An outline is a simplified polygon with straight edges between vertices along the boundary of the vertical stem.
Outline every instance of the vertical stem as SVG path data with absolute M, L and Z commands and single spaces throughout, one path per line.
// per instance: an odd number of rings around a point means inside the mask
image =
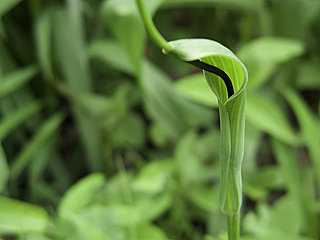
M 166 52 L 170 52 L 172 49 L 172 48 L 160 33 L 155 26 L 151 17 L 147 11 L 146 7 L 143 1 L 144 0 L 136 0 L 140 14 L 147 30 L 149 34 L 155 43 L 161 48 L 163 48 Z
M 238 212 L 234 214 L 230 214 L 227 216 L 228 220 L 228 240 L 239 240 L 240 238 L 240 213 Z

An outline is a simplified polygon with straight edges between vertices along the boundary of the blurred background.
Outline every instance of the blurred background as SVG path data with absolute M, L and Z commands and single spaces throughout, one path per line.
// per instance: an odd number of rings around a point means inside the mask
M 13 240 L 226 240 L 226 219 L 219 209 L 219 125 L 217 101 L 199 70 L 170 56 L 163 55 L 160 50 L 147 36 L 133 0 L 0 0 L 0 239 Z M 159 30 L 169 40 L 185 38 L 206 38 L 216 40 L 234 51 L 245 64 L 249 72 L 249 83 L 247 88 L 246 145 L 243 168 L 242 240 L 303 240 L 320 239 L 320 138 L 320 0 L 145 0 Z

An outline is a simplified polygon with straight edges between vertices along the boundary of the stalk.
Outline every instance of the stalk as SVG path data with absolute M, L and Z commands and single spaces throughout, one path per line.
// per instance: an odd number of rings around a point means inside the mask
M 148 13 L 145 5 L 143 2 L 143 0 L 136 0 L 136 2 L 138 6 L 140 14 L 147 30 L 150 36 L 157 45 L 161 48 L 168 52 L 172 51 L 172 48 L 158 30 L 154 24 L 154 23 L 151 17 Z
M 239 212 L 238 212 L 234 214 L 230 214 L 227 216 L 228 222 L 228 239 L 231 240 L 239 240 L 240 238 L 240 216 Z

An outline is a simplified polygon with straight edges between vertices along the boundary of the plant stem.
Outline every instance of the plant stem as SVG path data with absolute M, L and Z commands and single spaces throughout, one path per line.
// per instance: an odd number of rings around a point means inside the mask
M 228 220 L 228 240 L 239 240 L 240 238 L 240 213 L 238 212 L 234 214 L 230 214 L 227 216 Z
M 148 13 L 145 5 L 143 1 L 144 0 L 136 0 L 139 10 L 141 16 L 147 30 L 149 34 L 153 40 L 159 47 L 163 49 L 167 52 L 169 52 L 173 49 L 172 48 L 160 33 L 155 26 L 151 17 Z

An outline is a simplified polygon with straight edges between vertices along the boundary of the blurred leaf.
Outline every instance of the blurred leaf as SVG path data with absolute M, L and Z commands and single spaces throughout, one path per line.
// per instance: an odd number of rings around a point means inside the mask
M 1 144 L 0 145 L 0 193 L 2 193 L 6 186 L 7 182 L 9 178 L 9 170 L 8 163 L 6 158 L 5 153 Z
M 256 169 L 256 170 L 245 177 L 246 182 L 245 180 L 244 192 L 251 198 L 257 200 L 266 198 L 270 190 L 274 189 L 278 189 L 283 186 L 283 185 L 286 180 L 279 168 L 280 167 L 262 167 L 264 168 Z
M 140 148 L 145 145 L 144 144 L 146 139 L 145 138 L 145 127 L 144 122 L 140 115 L 133 113 L 128 113 L 124 118 L 117 122 L 117 126 L 112 130 L 113 133 L 111 137 L 113 141 L 116 146 L 131 146 L 136 148 Z
M 113 33 L 116 38 L 126 51 L 134 70 L 137 75 L 140 70 L 140 64 L 142 59 L 144 43 L 145 39 L 145 33 L 141 19 L 139 17 L 136 6 L 135 1 L 129 0 L 109 0 L 104 2 L 101 12 L 104 19 L 106 23 Z
M 24 122 L 33 115 L 34 115 L 41 109 L 41 105 L 40 102 L 32 102 L 30 103 L 25 105 L 17 110 L 16 110 L 3 118 L 0 122 L 0 141 L 4 139 L 14 130 L 21 124 Z
M 284 0 L 280 1 L 276 0 L 272 0 L 269 5 L 273 26 L 273 30 L 274 34 L 287 37 L 302 39 L 309 28 L 309 26 L 319 15 L 320 6 L 320 2 L 316 0 Z
M 125 52 L 117 42 L 106 39 L 107 40 L 94 40 L 89 46 L 88 53 L 91 58 L 95 58 L 103 62 L 117 70 L 122 71 L 126 73 L 131 74 L 135 71 L 133 71 L 133 66 Z
M 286 187 L 289 192 L 293 197 L 293 201 L 296 201 L 297 206 L 297 210 L 300 213 L 305 231 L 303 232 L 308 232 L 313 238 L 317 238 L 317 234 L 316 217 L 314 211 L 309 211 L 312 210 L 305 205 L 308 199 L 304 193 L 304 186 L 302 185 L 302 181 L 300 169 L 301 167 L 298 163 L 297 154 L 298 153 L 291 148 L 278 141 L 272 140 L 272 145 L 276 158 L 281 168 L 281 174 L 285 179 L 284 183 Z M 310 200 L 308 204 L 311 204 Z
M 264 204 L 259 204 L 258 209 L 258 215 L 254 214 L 251 212 L 247 214 L 244 220 L 244 225 L 245 231 L 252 233 L 255 236 L 260 239 L 274 239 L 279 240 L 283 239 L 288 240 L 292 239 L 299 240 L 312 240 L 306 237 L 299 236 L 299 232 L 301 228 L 302 221 L 295 201 L 292 195 L 287 195 L 277 200 L 270 208 Z
M 219 150 L 219 143 L 218 139 L 209 139 L 211 140 L 209 144 L 205 144 L 202 138 L 198 137 L 194 131 L 189 131 L 182 137 L 176 147 L 174 154 L 175 159 L 178 169 L 177 169 L 180 175 L 181 182 L 185 187 L 189 187 L 190 183 L 198 183 L 207 180 L 211 179 L 215 174 L 209 164 L 205 164 L 204 162 L 208 156 L 208 151 L 207 153 L 201 152 L 201 146 L 205 147 L 209 150 L 211 146 L 216 146 L 216 152 L 220 151 Z
M 59 113 L 57 113 L 41 125 L 33 137 L 24 147 L 13 162 L 11 167 L 10 176 L 13 180 L 14 179 L 18 178 L 21 173 L 28 164 L 30 162 L 31 162 L 34 155 L 37 151 L 39 147 L 40 149 L 44 143 L 45 144 L 53 134 L 55 134 L 59 128 L 64 118 L 63 114 Z
M 299 63 L 296 81 L 296 84 L 299 89 L 306 90 L 311 90 L 320 89 L 320 83 L 319 79 L 320 73 L 320 67 L 319 63 L 315 62 L 308 61 L 306 62 Z
M 193 187 L 192 191 L 187 192 L 188 196 L 190 199 L 195 205 L 203 210 L 207 211 L 213 213 L 211 212 L 219 211 L 219 199 L 218 192 L 219 194 L 218 188 L 213 188 L 212 186 L 210 187 Z
M 260 1 L 252 0 L 244 0 L 240 1 L 236 0 L 200 0 L 196 1 L 190 0 L 165 0 L 164 4 L 162 5 L 165 7 L 187 7 L 185 6 L 194 7 L 200 7 L 198 6 L 204 7 L 208 6 L 229 8 L 239 10 L 239 9 L 250 10 L 254 10 L 258 9 L 260 5 Z
M 13 92 L 24 85 L 25 84 L 30 80 L 38 73 L 38 69 L 34 66 L 30 66 L 20 70 L 16 70 L 16 71 L 4 76 L 4 77 L 1 82 L 0 95 L 0 99 Z
M 53 8 L 46 9 L 48 10 L 42 12 L 40 16 L 36 19 L 35 28 L 35 39 L 37 44 L 36 47 L 37 45 L 36 51 L 37 49 L 38 60 L 41 67 L 41 69 L 45 77 L 51 79 L 53 78 L 52 60 L 51 59 L 52 42 L 53 32 L 52 34 L 53 28 L 53 16 L 54 18 L 53 12 Z
M 211 90 L 207 83 L 204 81 L 204 77 L 202 73 L 200 74 L 196 74 L 184 77 L 185 78 L 180 79 L 175 83 L 175 87 L 178 93 L 179 93 L 183 96 L 197 103 L 202 104 L 209 107 L 217 107 L 218 105 L 216 97 L 213 95 Z
M 73 94 L 78 95 L 91 93 L 92 89 L 92 84 L 90 76 L 84 40 L 79 24 L 83 24 L 80 18 L 75 24 L 75 16 L 80 13 L 73 13 L 79 9 L 71 7 L 70 11 L 60 10 L 55 16 L 55 23 L 54 28 L 55 32 L 54 36 L 55 48 L 60 66 L 61 66 L 63 75 L 65 78 Z M 103 170 L 101 142 L 101 136 L 98 127 L 90 115 L 88 115 L 85 111 L 75 104 L 74 104 L 72 109 L 75 117 L 77 126 L 80 132 L 81 139 L 84 146 L 84 152 L 87 158 L 89 167 L 93 171 L 99 171 Z
M 102 188 L 105 183 L 105 179 L 103 175 L 99 173 L 95 173 L 88 176 L 82 179 L 77 183 L 71 187 L 61 200 L 59 207 L 59 212 L 60 216 L 65 217 L 70 216 L 70 213 L 77 213 L 91 203 L 96 193 Z
M 166 186 L 168 179 L 172 173 L 173 167 L 173 161 L 170 159 L 166 160 L 153 161 L 145 166 L 141 169 L 139 174 L 135 179 L 132 186 L 134 191 L 152 194 L 157 194 L 164 190 Z
M 21 2 L 23 0 L 1 0 L 0 3 L 0 18 L 9 11 Z
M 299 41 L 285 38 L 267 37 L 263 37 L 248 43 L 241 48 L 238 53 L 239 57 L 245 64 L 248 70 L 250 80 L 248 83 L 248 87 L 253 89 L 260 86 L 267 81 L 276 68 L 277 65 L 290 60 L 295 57 L 299 56 L 303 53 L 304 49 L 303 44 Z
M 22 234 L 28 232 L 44 232 L 49 222 L 48 215 L 45 210 L 37 206 L 16 200 L 2 197 L 0 197 L 0 212 L 1 210 L 0 219 L 0 234 Z
M 299 123 L 304 140 L 309 152 L 316 174 L 319 187 L 320 187 L 320 152 L 319 143 L 320 141 L 318 133 L 318 127 L 316 119 L 307 105 L 297 93 L 293 90 L 289 88 L 285 88 L 280 91 L 289 103 L 293 110 L 296 116 Z
M 134 240 L 141 240 L 145 239 L 160 240 L 168 240 L 168 239 L 165 234 L 160 228 L 155 226 L 156 225 L 148 224 L 144 224 L 142 225 L 138 225 L 137 229 L 136 230 L 136 236 L 132 238 L 129 239 Z
M 143 65 L 142 75 L 140 79 L 140 83 L 143 90 L 144 103 L 150 115 L 161 127 L 167 134 L 173 138 L 177 138 L 187 130 L 190 126 L 206 125 L 210 123 L 213 117 L 211 112 L 206 109 L 187 101 L 180 96 L 175 90 L 167 76 L 151 64 L 146 61 Z
M 247 103 L 247 113 L 246 115 L 249 121 L 253 124 L 259 129 L 273 136 L 278 139 L 283 141 L 291 145 L 295 145 L 298 143 L 298 139 L 292 128 L 290 123 L 287 118 L 284 111 L 282 110 L 280 106 L 274 99 L 269 97 L 268 98 L 257 94 L 252 94 L 248 96 Z

